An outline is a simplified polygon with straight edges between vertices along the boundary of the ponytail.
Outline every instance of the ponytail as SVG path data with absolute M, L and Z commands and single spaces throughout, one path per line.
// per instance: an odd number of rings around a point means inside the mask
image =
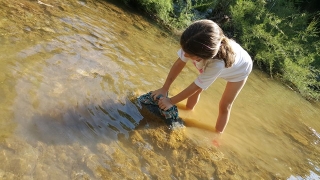
M 225 63 L 225 67 L 228 68 L 232 66 L 235 60 L 235 54 L 230 45 L 230 39 L 226 38 L 228 37 L 223 36 L 221 41 L 221 45 L 217 55 L 216 56 L 217 58 L 222 59 L 223 59 Z

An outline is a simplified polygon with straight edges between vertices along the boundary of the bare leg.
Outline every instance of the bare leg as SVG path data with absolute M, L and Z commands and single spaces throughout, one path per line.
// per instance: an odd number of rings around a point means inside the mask
M 216 131 L 219 132 L 223 132 L 229 120 L 232 105 L 234 101 L 243 87 L 247 79 L 245 79 L 245 80 L 237 82 L 228 82 L 225 89 L 219 104 L 219 114 L 216 123 Z
M 193 109 L 199 100 L 200 99 L 200 95 L 202 91 L 202 89 L 199 89 L 199 90 L 195 92 L 192 96 L 190 96 L 187 100 L 186 108 L 189 110 L 193 110 Z

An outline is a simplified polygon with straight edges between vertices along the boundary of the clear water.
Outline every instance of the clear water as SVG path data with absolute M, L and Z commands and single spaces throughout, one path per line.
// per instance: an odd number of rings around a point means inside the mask
M 212 131 L 218 111 L 218 103 L 225 84 L 224 80 L 218 80 L 207 90 L 203 92 L 199 103 L 193 112 L 179 111 L 181 117 L 185 119 L 188 126 L 180 130 L 172 131 L 158 118 L 141 110 L 132 100 L 137 96 L 158 88 L 162 85 L 171 66 L 177 57 L 176 52 L 179 47 L 178 39 L 132 11 L 104 1 L 94 0 L 81 1 L 73 0 L 34 1 L 22 0 L 18 1 L 0 0 L 0 133 L 0 179 L 291 179 L 319 179 L 320 173 L 320 108 L 319 104 L 310 103 L 286 87 L 272 80 L 258 70 L 254 70 L 242 92 L 234 104 L 230 121 L 221 139 L 221 146 L 217 148 L 211 144 Z M 172 86 L 170 94 L 175 94 L 191 83 L 198 74 L 190 63 Z

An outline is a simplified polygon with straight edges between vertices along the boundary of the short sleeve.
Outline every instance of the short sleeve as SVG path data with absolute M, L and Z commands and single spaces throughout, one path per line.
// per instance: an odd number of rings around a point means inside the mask
M 178 56 L 182 61 L 187 62 L 189 59 L 184 56 L 184 51 L 181 49 L 179 49 L 177 53 Z
M 218 78 L 225 67 L 224 62 L 220 60 L 214 60 L 210 62 L 207 62 L 204 72 L 199 75 L 195 81 L 195 84 L 201 88 L 205 90 L 206 89 Z

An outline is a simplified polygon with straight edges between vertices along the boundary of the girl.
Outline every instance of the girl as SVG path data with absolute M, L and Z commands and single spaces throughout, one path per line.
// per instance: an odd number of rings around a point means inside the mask
M 180 39 L 181 48 L 178 52 L 179 57 L 173 65 L 162 88 L 159 89 L 152 92 L 152 97 L 156 98 L 159 94 L 166 95 L 170 87 L 170 86 L 185 66 L 187 61 L 191 60 L 200 73 L 196 80 L 180 93 L 170 98 L 163 97 L 160 99 L 158 104 L 160 108 L 166 110 L 181 101 L 187 98 L 186 108 L 192 110 L 199 100 L 201 92 L 206 89 L 219 77 L 225 79 L 227 82 L 225 89 L 219 104 L 219 114 L 216 123 L 215 130 L 218 134 L 223 132 L 228 122 L 232 105 L 237 96 L 243 87 L 252 69 L 252 60 L 248 53 L 238 44 L 225 36 L 221 28 L 214 22 L 210 20 L 198 20 L 191 24 L 183 33 Z

